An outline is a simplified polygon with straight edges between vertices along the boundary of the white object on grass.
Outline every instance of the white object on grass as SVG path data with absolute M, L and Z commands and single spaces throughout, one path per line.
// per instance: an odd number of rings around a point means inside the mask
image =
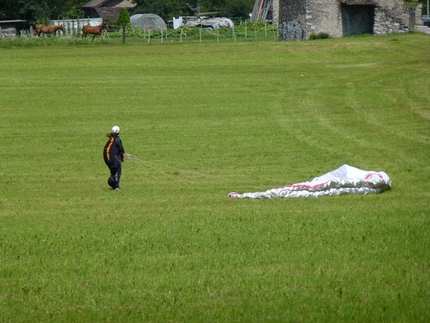
M 236 198 L 241 199 L 248 198 L 253 199 L 276 198 L 310 197 L 331 196 L 350 194 L 364 194 L 381 193 L 387 190 L 391 189 L 391 180 L 385 172 L 381 171 L 365 171 L 345 164 L 337 169 L 315 178 L 310 181 L 293 184 L 278 188 L 270 189 L 263 192 L 253 192 L 240 194 L 235 191 L 227 195 L 231 198 Z

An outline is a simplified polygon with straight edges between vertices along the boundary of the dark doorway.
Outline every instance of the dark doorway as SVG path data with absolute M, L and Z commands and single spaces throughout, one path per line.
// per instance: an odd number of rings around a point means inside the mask
M 355 35 L 366 34 L 373 34 L 374 16 L 374 6 L 362 5 L 341 5 L 342 22 L 343 32 L 343 36 Z

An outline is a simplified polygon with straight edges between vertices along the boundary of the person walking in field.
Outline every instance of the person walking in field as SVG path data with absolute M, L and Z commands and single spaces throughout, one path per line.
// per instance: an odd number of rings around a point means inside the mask
M 104 160 L 110 171 L 110 176 L 108 180 L 108 185 L 112 187 L 113 190 L 120 190 L 120 180 L 122 172 L 122 168 L 121 165 L 124 160 L 125 151 L 121 140 L 119 136 L 120 130 L 119 126 L 113 126 L 111 132 L 112 133 L 107 134 L 108 140 L 104 148 L 103 157 L 104 155 Z

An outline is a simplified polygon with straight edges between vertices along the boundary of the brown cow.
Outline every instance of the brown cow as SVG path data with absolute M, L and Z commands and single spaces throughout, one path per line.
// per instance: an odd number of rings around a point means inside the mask
M 103 24 L 101 25 L 96 26 L 84 25 L 82 28 L 82 38 L 87 36 L 88 34 L 92 34 L 93 36 L 92 43 L 94 40 L 94 39 L 97 35 L 101 37 L 99 38 L 102 39 L 102 31 L 104 30 L 108 31 L 109 29 L 107 24 Z

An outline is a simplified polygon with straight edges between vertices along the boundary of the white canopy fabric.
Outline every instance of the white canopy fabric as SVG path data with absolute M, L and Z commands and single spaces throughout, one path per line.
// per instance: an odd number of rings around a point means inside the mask
M 315 178 L 310 181 L 293 184 L 278 188 L 270 189 L 263 192 L 238 193 L 234 192 L 227 194 L 231 198 L 242 199 L 246 198 L 253 199 L 283 198 L 306 197 L 335 196 L 349 194 L 370 194 L 381 193 L 387 190 L 391 189 L 391 180 L 385 172 L 381 171 L 368 171 L 359 169 L 345 164 L 337 169 Z

